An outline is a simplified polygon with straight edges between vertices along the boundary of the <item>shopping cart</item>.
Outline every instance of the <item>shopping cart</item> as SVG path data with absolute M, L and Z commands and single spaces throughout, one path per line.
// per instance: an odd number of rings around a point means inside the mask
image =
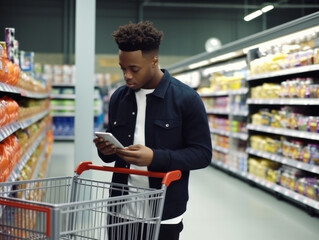
M 93 165 L 92 162 L 83 162 L 76 167 L 74 177 L 57 177 L 0 184 L 0 240 L 30 239 L 90 239 L 129 240 L 139 239 L 156 240 L 158 236 L 166 190 L 170 183 L 181 178 L 181 172 L 177 170 L 166 173 L 144 171 Z M 97 170 L 128 174 L 133 174 L 158 178 L 162 178 L 162 189 L 143 188 L 82 178 L 80 176 L 85 170 Z M 111 191 L 116 191 L 121 196 L 110 197 Z

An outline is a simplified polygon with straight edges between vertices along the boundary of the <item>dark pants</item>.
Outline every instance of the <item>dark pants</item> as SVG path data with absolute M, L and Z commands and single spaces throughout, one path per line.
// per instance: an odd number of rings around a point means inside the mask
M 160 231 L 158 240 L 178 240 L 179 238 L 180 233 L 183 229 L 183 223 L 181 222 L 178 224 L 162 224 L 160 228 Z
M 152 231 L 155 230 L 150 228 L 151 224 L 134 223 L 132 224 L 128 223 L 127 220 L 122 219 L 117 217 L 108 217 L 108 223 L 111 227 L 111 223 L 117 225 L 108 229 L 108 240 L 129 240 L 133 239 L 144 240 L 150 240 L 150 236 L 152 236 Z M 183 229 L 183 223 L 181 222 L 178 224 L 162 224 L 160 227 L 159 237 L 158 240 L 179 240 L 180 233 Z

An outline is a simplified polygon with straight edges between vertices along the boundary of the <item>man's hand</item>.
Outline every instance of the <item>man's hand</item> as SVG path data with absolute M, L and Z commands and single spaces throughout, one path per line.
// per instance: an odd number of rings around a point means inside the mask
M 153 150 L 143 145 L 139 144 L 137 145 L 132 145 L 128 147 L 122 149 L 118 148 L 116 150 L 116 154 L 125 161 L 130 164 L 133 164 L 139 166 L 149 166 L 151 163 L 153 159 Z
M 100 152 L 105 155 L 109 155 L 117 153 L 116 152 L 116 147 L 114 145 L 100 137 L 98 137 L 93 140 L 93 141 L 95 144 L 95 145 Z

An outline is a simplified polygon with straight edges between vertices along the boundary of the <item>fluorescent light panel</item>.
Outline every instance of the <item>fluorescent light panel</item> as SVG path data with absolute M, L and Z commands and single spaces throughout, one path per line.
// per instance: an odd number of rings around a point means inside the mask
M 260 10 L 264 13 L 265 13 L 275 8 L 274 7 L 273 5 L 268 5 L 264 7 Z
M 245 16 L 244 19 L 246 21 L 250 21 L 255 18 L 273 9 L 275 7 L 272 5 L 268 5 L 259 10 L 253 12 Z
M 249 21 L 261 15 L 262 15 L 263 12 L 260 10 L 256 10 L 258 11 L 255 11 L 251 13 L 244 17 L 245 22 L 246 21 Z

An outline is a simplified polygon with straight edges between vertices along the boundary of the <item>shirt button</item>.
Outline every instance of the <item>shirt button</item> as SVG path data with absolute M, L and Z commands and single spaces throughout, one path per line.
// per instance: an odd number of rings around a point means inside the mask
M 131 134 L 129 134 L 128 137 L 131 138 Z
M 132 115 L 135 115 L 135 112 L 132 112 Z
M 168 122 L 165 126 L 168 128 L 169 126 Z
M 115 120 L 113 124 L 116 125 L 117 123 Z

